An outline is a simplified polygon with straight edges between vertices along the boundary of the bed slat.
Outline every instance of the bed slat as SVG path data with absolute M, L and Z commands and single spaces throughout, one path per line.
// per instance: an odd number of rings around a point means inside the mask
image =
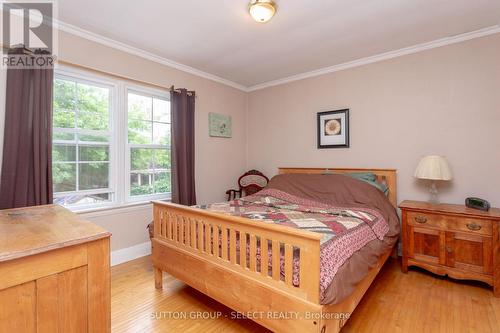
M 210 238 L 211 230 L 211 226 L 207 223 L 204 224 L 205 242 L 205 251 L 207 254 L 211 254 L 211 236 Z
M 266 277 L 268 277 L 269 272 L 268 271 L 269 264 L 268 241 L 266 238 L 261 238 L 260 248 L 261 254 L 260 266 L 261 274 Z
M 182 244 L 186 243 L 185 242 L 185 218 L 183 217 L 181 217 L 179 223 L 180 221 L 179 236 L 179 242 Z
M 193 219 L 189 219 L 190 221 L 190 237 L 191 235 L 190 243 L 190 247 L 194 249 L 196 249 L 197 246 L 196 241 L 196 221 Z
M 285 244 L 285 283 L 290 286 L 292 286 L 293 278 L 293 246 L 289 244 Z
M 221 245 L 222 249 L 222 253 L 221 255 L 223 260 L 228 260 L 228 232 L 227 228 L 223 227 L 221 227 L 222 238 Z
M 167 231 L 166 238 L 170 240 L 172 239 L 172 214 L 166 212 L 167 218 L 166 217 Z
M 161 235 L 165 237 L 166 236 L 167 224 L 168 218 L 164 215 L 169 215 L 165 212 L 160 211 L 159 214 L 159 218 L 161 222 L 160 236 Z
M 256 270 L 256 239 L 255 235 L 251 234 L 250 235 L 250 270 L 253 272 L 257 271 Z
M 216 225 L 214 225 L 213 228 L 213 253 L 215 257 L 219 257 L 219 238 L 220 234 L 219 227 Z
M 230 254 L 230 260 L 231 264 L 236 264 L 236 254 L 237 256 L 236 249 L 236 233 L 233 227 L 230 230 L 230 251 L 229 256 Z
M 280 279 L 280 245 L 279 241 L 273 239 L 272 244 L 272 278 L 275 280 L 279 281 Z
M 247 246 L 246 235 L 244 232 L 240 232 L 239 235 L 239 249 L 240 261 L 240 265 L 241 267 L 246 269 L 247 268 L 246 259 L 246 250 Z
M 203 233 L 203 222 L 199 220 L 196 221 L 197 225 L 197 235 L 198 251 L 203 252 L 204 247 L 203 240 L 204 240 Z

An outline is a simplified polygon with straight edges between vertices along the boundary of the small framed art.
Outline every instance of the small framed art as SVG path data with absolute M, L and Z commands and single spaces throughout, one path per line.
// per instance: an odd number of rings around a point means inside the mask
M 318 149 L 329 148 L 349 148 L 349 108 L 340 110 L 321 112 L 317 113 L 317 144 Z
M 209 136 L 213 137 L 217 137 L 232 138 L 232 123 L 231 116 L 221 114 L 213 113 L 209 113 Z

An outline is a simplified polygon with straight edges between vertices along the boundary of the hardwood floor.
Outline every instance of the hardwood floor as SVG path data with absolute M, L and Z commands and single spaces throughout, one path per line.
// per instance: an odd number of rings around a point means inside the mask
M 462 282 L 439 277 L 418 269 L 411 269 L 407 275 L 400 272 L 400 262 L 390 258 L 341 332 L 357 332 L 500 332 L 500 298 L 494 298 L 490 288 L 480 283 L 472 282 Z M 162 291 L 155 290 L 153 272 L 149 257 L 144 257 L 112 268 L 112 332 L 269 332 L 249 319 L 230 319 L 234 314 L 231 310 L 170 276 L 164 276 L 164 287 Z M 213 318 L 196 318 L 202 315 L 208 315 Z M 179 314 L 189 317 L 179 319 Z

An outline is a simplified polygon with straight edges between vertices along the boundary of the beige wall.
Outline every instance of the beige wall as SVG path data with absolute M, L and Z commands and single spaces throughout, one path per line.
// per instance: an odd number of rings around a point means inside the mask
M 247 122 L 248 140 L 247 155 L 248 167 L 260 169 L 270 175 L 275 174 L 278 166 L 353 167 L 377 167 L 397 168 L 399 199 L 428 199 L 427 186 L 413 178 L 413 172 L 421 156 L 429 154 L 441 154 L 447 157 L 456 178 L 449 184 L 441 186 L 441 200 L 445 202 L 462 203 L 465 197 L 474 195 L 488 199 L 493 205 L 500 206 L 500 34 L 410 55 L 253 92 L 249 96 Z M 316 147 L 316 112 L 350 108 L 351 149 L 318 149 Z

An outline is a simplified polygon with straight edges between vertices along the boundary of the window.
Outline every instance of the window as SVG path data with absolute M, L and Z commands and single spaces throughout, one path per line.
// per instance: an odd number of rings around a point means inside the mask
M 171 193 L 170 182 L 170 104 L 168 100 L 159 96 L 150 95 L 134 91 L 128 91 L 128 139 L 130 162 L 130 189 L 129 196 L 133 197 L 166 193 Z
M 112 135 L 110 128 L 110 104 L 111 93 L 110 88 L 93 82 L 88 82 L 59 76 L 55 78 L 54 87 L 53 138 L 53 163 L 54 201 L 62 205 L 89 204 L 112 201 L 113 191 L 110 187 L 110 143 Z
M 76 209 L 120 205 L 128 202 L 145 201 L 155 198 L 169 198 L 171 189 L 170 174 L 170 104 L 167 92 L 139 86 L 131 86 L 128 82 L 99 76 L 80 71 L 64 68 L 56 71 L 54 84 L 53 143 L 53 162 L 54 202 Z

